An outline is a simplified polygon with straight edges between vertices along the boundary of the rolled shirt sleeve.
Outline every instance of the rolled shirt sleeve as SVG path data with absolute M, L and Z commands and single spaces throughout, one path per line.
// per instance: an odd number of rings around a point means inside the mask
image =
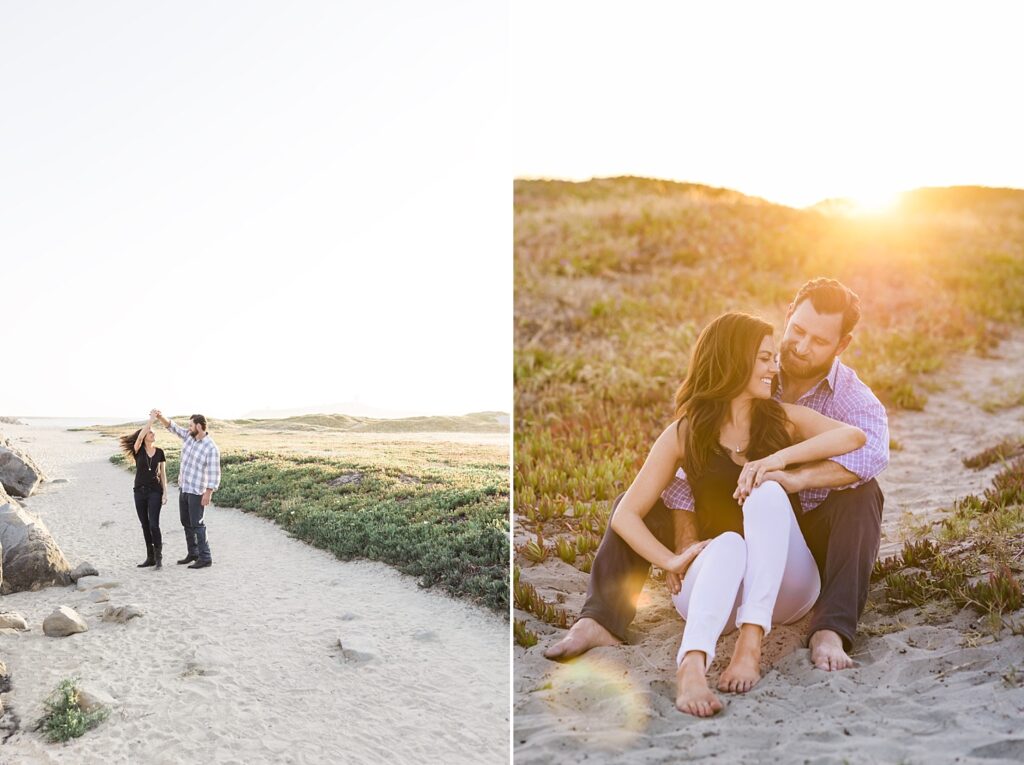
M 221 479 L 220 452 L 218 448 L 215 446 L 208 451 L 206 458 L 207 488 L 216 491 L 219 487 Z
M 685 473 L 682 468 L 679 468 L 675 477 L 661 495 L 663 502 L 669 509 L 695 512 L 695 505 L 693 495 Z
M 856 450 L 830 459 L 858 476 L 859 480 L 847 488 L 853 488 L 869 481 L 876 477 L 887 467 L 889 460 L 889 430 L 885 409 L 872 394 L 869 400 L 861 400 L 857 406 L 848 409 L 838 408 L 833 415 L 836 419 L 859 428 L 864 432 L 867 438 L 865 445 Z

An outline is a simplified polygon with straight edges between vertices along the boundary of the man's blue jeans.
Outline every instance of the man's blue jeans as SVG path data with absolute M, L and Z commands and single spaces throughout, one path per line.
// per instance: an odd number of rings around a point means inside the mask
M 201 495 L 179 492 L 179 511 L 181 524 L 184 528 L 188 555 L 197 557 L 198 561 L 209 562 L 213 561 L 207 539 L 207 529 L 204 522 L 204 515 L 205 509 L 201 503 Z

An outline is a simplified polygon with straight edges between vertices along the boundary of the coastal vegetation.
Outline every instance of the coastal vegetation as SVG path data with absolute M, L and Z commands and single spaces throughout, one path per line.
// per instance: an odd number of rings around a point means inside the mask
M 861 295 L 863 318 L 844 358 L 891 409 L 921 409 L 934 385 L 932 376 L 953 354 L 986 354 L 1024 318 L 1024 191 L 968 187 L 919 190 L 905 194 L 898 206 L 883 214 L 864 217 L 835 212 L 841 204 L 797 210 L 724 189 L 641 178 L 611 178 L 585 182 L 517 181 L 515 185 L 515 414 L 514 485 L 517 559 L 523 566 L 554 555 L 586 572 L 606 524 L 610 500 L 627 487 L 659 432 L 673 416 L 672 397 L 685 372 L 690 348 L 700 329 L 720 311 L 741 310 L 760 314 L 781 328 L 788 302 L 802 282 L 822 274 L 840 279 Z M 1020 394 L 1013 386 L 989 407 L 1013 406 Z
M 509 528 L 508 433 L 496 413 L 486 413 L 464 422 L 467 429 L 489 420 L 490 431 L 459 431 L 461 418 L 443 418 L 452 428 L 449 432 L 396 430 L 394 422 L 374 431 L 363 418 L 323 415 L 273 420 L 210 420 L 210 431 L 222 452 L 222 484 L 214 498 L 215 505 L 235 507 L 275 521 L 294 536 L 344 559 L 378 560 L 416 578 L 422 587 L 436 587 L 507 616 L 509 600 Z M 180 441 L 158 428 L 158 443 L 167 453 L 169 479 L 178 476 Z M 108 435 L 123 434 L 139 425 L 97 428 Z M 110 461 L 124 465 L 123 455 L 115 454 Z M 361 429 L 353 430 L 351 420 L 362 420 Z M 173 418 L 186 424 L 187 416 Z
M 39 728 L 46 739 L 52 743 L 63 742 L 79 737 L 89 730 L 95 727 L 109 716 L 109 710 L 103 706 L 87 711 L 83 710 L 80 704 L 78 682 L 78 678 L 68 678 L 63 680 L 51 695 L 44 703 L 45 713 L 39 724 Z
M 958 608 L 969 607 L 985 618 L 989 630 L 996 635 L 1005 627 L 1015 634 L 1024 634 L 1024 622 L 1011 615 L 1024 608 L 1024 594 L 1020 579 L 1024 549 L 1024 457 L 1017 457 L 1002 466 L 989 487 L 980 495 L 969 495 L 956 501 L 951 511 L 932 528 L 920 529 L 916 538 L 905 541 L 902 553 L 876 562 L 872 580 L 880 583 L 885 606 L 891 611 L 921 606 L 943 600 Z M 984 467 L 988 456 L 1003 446 L 1004 442 L 964 462 L 970 466 Z

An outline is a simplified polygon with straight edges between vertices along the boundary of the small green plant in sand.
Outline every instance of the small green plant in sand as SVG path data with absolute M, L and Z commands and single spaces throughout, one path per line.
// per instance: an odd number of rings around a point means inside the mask
M 1024 455 L 1024 439 L 1018 438 L 1007 438 L 995 445 L 962 460 L 965 467 L 976 469 L 981 469 L 998 462 L 1004 462 L 1014 457 Z
M 563 537 L 556 539 L 555 547 L 555 551 L 559 558 L 570 565 L 574 563 L 577 556 L 577 550 L 575 545 L 571 539 Z
M 542 535 L 538 533 L 536 539 L 530 540 L 521 549 L 521 554 L 525 559 L 534 563 L 542 563 L 548 556 L 548 549 L 545 543 Z
M 532 614 L 543 622 L 565 629 L 569 627 L 570 618 L 567 612 L 542 597 L 533 585 L 520 581 L 520 570 L 516 567 L 513 574 L 513 601 L 515 608 Z
M 991 398 L 984 401 L 980 404 L 980 408 L 987 413 L 991 414 L 1024 405 L 1024 388 L 1019 387 L 1015 388 L 1004 386 L 1003 390 Z
M 537 644 L 539 638 L 537 634 L 527 628 L 525 622 L 515 619 L 513 629 L 516 644 L 525 648 L 529 648 Z
M 95 727 L 109 715 L 109 709 L 100 708 L 87 713 L 82 710 L 79 704 L 78 678 L 64 679 L 44 703 L 45 713 L 39 724 L 39 728 L 49 742 L 64 742 L 81 736 L 87 731 Z
M 1015 665 L 1011 664 L 1006 673 L 1001 676 L 1006 686 L 1012 688 L 1019 688 L 1024 686 L 1024 672 L 1021 672 Z

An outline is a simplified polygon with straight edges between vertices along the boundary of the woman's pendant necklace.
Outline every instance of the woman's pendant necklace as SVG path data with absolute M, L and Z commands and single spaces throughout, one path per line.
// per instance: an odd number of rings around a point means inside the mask
M 151 458 L 144 446 L 144 454 L 146 458 L 147 470 L 148 472 L 152 472 L 152 465 Z

